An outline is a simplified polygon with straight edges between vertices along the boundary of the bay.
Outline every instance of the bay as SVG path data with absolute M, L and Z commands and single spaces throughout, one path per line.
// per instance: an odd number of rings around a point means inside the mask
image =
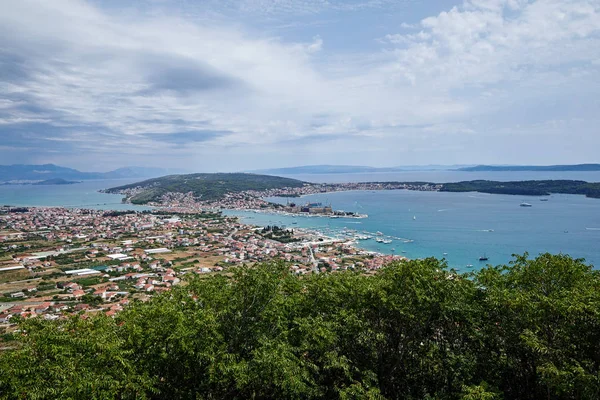
M 537 198 L 525 198 L 521 196 L 393 190 L 389 191 L 355 191 L 330 193 L 304 196 L 300 199 L 268 198 L 267 200 L 280 203 L 288 201 L 330 203 L 333 208 L 367 214 L 369 218 L 357 219 L 293 216 L 238 211 L 228 212 L 239 217 L 245 222 L 261 226 L 275 225 L 313 229 L 333 236 L 339 236 L 350 230 L 373 236 L 379 231 L 393 240 L 390 244 L 377 243 L 374 239 L 358 241 L 357 245 L 368 250 L 389 254 L 400 254 L 412 259 L 430 257 L 445 258 L 450 266 L 461 271 L 481 268 L 487 262 L 480 262 L 479 257 L 486 255 L 492 265 L 505 264 L 513 259 L 512 255 L 527 252 L 532 256 L 545 252 L 568 254 L 596 265 L 600 262 L 600 200 L 577 195 L 551 195 L 548 202 L 542 202 Z M 526 199 L 534 207 L 520 207 L 520 203 Z
M 312 217 L 296 217 L 248 212 L 228 211 L 227 214 L 239 216 L 244 222 L 261 226 L 273 224 L 314 229 L 335 236 L 351 230 L 373 234 L 378 231 L 393 238 L 391 244 L 378 243 L 373 240 L 359 241 L 358 245 L 365 249 L 390 254 L 400 254 L 412 258 L 434 257 L 446 258 L 449 265 L 462 271 L 468 270 L 471 263 L 475 269 L 485 265 L 477 259 L 484 254 L 489 257 L 489 263 L 500 264 L 509 262 L 513 253 L 529 252 L 532 256 L 542 252 L 565 253 L 586 259 L 590 263 L 600 266 L 600 200 L 574 195 L 551 195 L 549 202 L 540 202 L 538 198 L 470 193 L 417 192 L 398 190 L 394 191 L 355 191 L 313 195 L 291 201 L 330 203 L 334 208 L 368 214 L 367 219 L 336 219 Z M 32 186 L 28 185 L 0 185 L 0 204 L 19 206 L 54 206 L 116 210 L 144 210 L 148 208 L 120 203 L 123 196 L 99 193 L 98 190 L 135 182 L 137 180 L 98 180 L 69 185 Z M 471 172 L 449 171 L 408 171 L 398 173 L 307 175 L 293 177 L 313 182 L 408 181 L 423 181 L 440 182 L 483 179 L 503 181 L 537 179 L 566 179 L 600 182 L 600 172 Z M 534 204 L 531 208 L 518 207 L 523 200 Z M 276 198 L 269 200 L 283 202 L 287 199 Z
M 27 206 L 80 208 L 114 210 L 147 210 L 148 207 L 130 205 L 121 203 L 123 195 L 99 193 L 99 190 L 133 183 L 140 180 L 122 179 L 116 180 L 92 180 L 79 183 L 64 185 L 0 185 L 0 205 Z

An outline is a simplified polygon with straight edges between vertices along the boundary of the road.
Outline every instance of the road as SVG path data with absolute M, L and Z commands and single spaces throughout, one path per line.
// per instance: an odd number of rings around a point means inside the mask
M 308 247 L 311 259 L 311 261 L 313 265 L 313 272 L 315 273 L 319 273 L 318 264 L 317 260 L 315 258 L 313 250 L 311 246 L 309 245 Z

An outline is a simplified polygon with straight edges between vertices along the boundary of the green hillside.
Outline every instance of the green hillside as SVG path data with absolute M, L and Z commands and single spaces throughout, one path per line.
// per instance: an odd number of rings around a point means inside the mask
M 128 200 L 135 204 L 145 204 L 152 201 L 157 201 L 166 193 L 187 193 L 191 192 L 197 197 L 203 200 L 217 200 L 229 193 L 236 193 L 251 190 L 264 190 L 288 187 L 303 187 L 304 182 L 293 179 L 274 176 L 243 173 L 198 173 L 186 175 L 171 175 L 113 188 L 105 191 L 109 193 L 120 193 L 128 189 L 143 188 L 140 192 Z
M 537 196 L 545 196 L 553 193 L 566 194 L 577 194 L 586 195 L 587 197 L 600 198 L 600 183 L 592 183 L 583 181 L 567 180 L 548 180 L 526 181 L 518 181 L 504 182 L 481 180 L 469 181 L 443 184 L 441 191 L 450 192 L 478 192 L 494 194 L 526 195 Z

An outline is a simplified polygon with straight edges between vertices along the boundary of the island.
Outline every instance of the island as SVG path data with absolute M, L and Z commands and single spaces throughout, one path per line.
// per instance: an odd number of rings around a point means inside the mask
M 35 185 L 69 185 L 74 184 L 81 183 L 81 181 L 71 181 L 60 178 L 53 178 L 55 179 L 50 179 L 34 183 L 32 184 Z
M 540 180 L 518 181 L 502 182 L 482 180 L 477 180 L 473 181 L 468 181 L 442 184 L 440 191 L 449 192 L 477 192 L 493 194 L 523 195 L 528 196 L 547 196 L 554 193 L 561 194 L 575 194 L 582 195 L 593 198 L 600 198 L 600 183 L 591 183 L 583 181 L 571 180 Z
M 74 184 L 81 183 L 81 181 L 72 181 L 61 178 L 51 178 L 53 179 L 41 180 L 16 180 L 8 181 L 0 183 L 0 185 L 57 185 L 69 185 Z
M 481 165 L 458 168 L 457 171 L 478 172 L 492 172 L 521 171 L 531 171 L 540 172 L 551 171 L 555 172 L 559 171 L 566 172 L 589 171 L 600 171 L 600 164 L 576 164 L 574 165 L 555 165 L 543 166 L 521 165 Z

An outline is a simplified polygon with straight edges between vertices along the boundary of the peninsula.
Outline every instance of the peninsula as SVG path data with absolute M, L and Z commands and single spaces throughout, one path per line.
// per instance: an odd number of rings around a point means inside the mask
M 135 204 L 145 204 L 174 211 L 196 211 L 210 209 L 241 209 L 316 214 L 336 217 L 364 217 L 349 212 L 333 210 L 329 205 L 312 207 L 296 202 L 291 207 L 269 202 L 263 199 L 270 197 L 296 197 L 320 193 L 357 190 L 396 190 L 400 189 L 426 191 L 455 192 L 479 192 L 483 193 L 534 196 L 546 196 L 553 193 L 564 194 L 578 194 L 593 198 L 600 198 L 600 183 L 570 180 L 551 180 L 503 182 L 480 180 L 451 183 L 409 182 L 370 182 L 348 183 L 310 183 L 288 178 L 266 175 L 239 173 L 225 174 L 212 174 L 173 175 L 109 189 L 102 191 L 108 193 L 117 193 L 125 196 L 123 201 Z

